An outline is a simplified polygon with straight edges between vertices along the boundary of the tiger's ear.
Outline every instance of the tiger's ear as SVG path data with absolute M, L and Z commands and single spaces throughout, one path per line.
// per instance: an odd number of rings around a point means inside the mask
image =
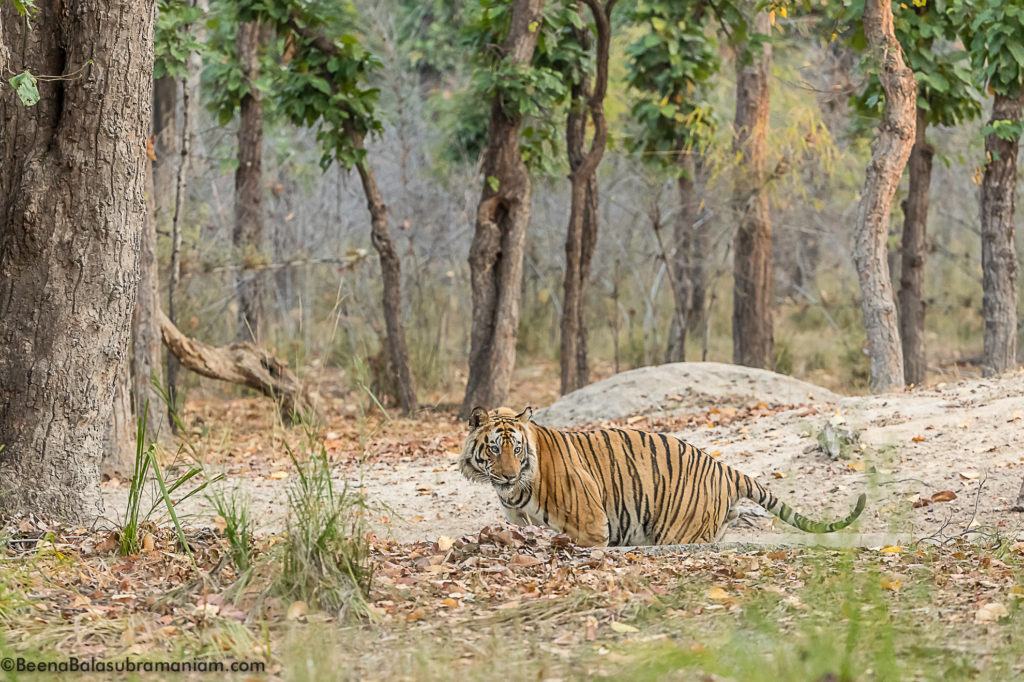
M 517 420 L 523 423 L 528 423 L 532 421 L 533 413 L 533 409 L 531 406 L 527 406 L 523 411 L 516 416 Z
M 471 429 L 475 429 L 482 425 L 489 417 L 487 410 L 481 407 L 475 407 L 472 411 L 468 422 Z

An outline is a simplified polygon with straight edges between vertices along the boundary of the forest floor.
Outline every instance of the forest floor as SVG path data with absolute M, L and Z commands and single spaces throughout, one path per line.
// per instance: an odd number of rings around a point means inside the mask
M 569 396 L 536 417 L 539 424 L 566 427 L 565 421 L 581 421 L 565 408 L 586 401 L 586 415 L 605 414 L 618 418 L 574 425 L 578 428 L 623 426 L 671 433 L 755 478 L 804 515 L 824 520 L 844 517 L 861 491 L 868 494 L 868 505 L 854 533 L 812 537 L 769 518 L 729 530 L 723 541 L 874 546 L 987 526 L 1015 539 L 1024 530 L 1024 515 L 1009 511 L 1024 480 L 1024 371 L 997 379 L 973 379 L 929 387 L 898 395 L 842 397 L 816 387 L 758 370 L 712 363 L 689 363 L 685 385 L 664 368 L 643 368 L 644 386 L 660 386 L 654 397 L 628 380 L 632 371 L 584 389 L 590 395 Z M 387 508 L 373 520 L 377 534 L 403 542 L 458 536 L 505 523 L 493 490 L 465 481 L 455 467 L 467 429 L 448 414 L 430 413 L 412 420 L 348 415 L 330 419 L 311 441 L 314 449 L 322 444 L 334 463 L 338 485 L 364 492 L 370 501 Z M 283 443 L 300 454 L 310 447 L 309 437 L 299 429 L 281 430 L 271 406 L 254 398 L 228 401 L 202 400 L 191 403 L 186 414 L 208 470 L 226 472 L 228 482 L 250 500 L 257 532 L 275 532 L 284 528 L 285 491 L 295 472 Z M 189 525 L 212 528 L 213 519 L 207 500 L 197 497 L 181 505 Z M 126 481 L 113 479 L 102 488 L 113 521 L 127 498 Z M 837 434 L 841 456 L 832 457 L 821 447 L 818 437 L 827 429 Z M 528 372 L 521 375 L 516 394 L 536 385 Z M 644 391 L 644 413 L 636 414 L 638 391 Z M 511 403 L 517 407 L 529 402 L 513 393 Z M 345 405 L 334 405 L 333 414 L 346 415 Z
M 256 530 L 250 571 L 233 567 L 224 523 L 202 494 L 176 505 L 195 559 L 184 553 L 169 523 L 154 516 L 139 554 L 120 556 L 112 533 L 124 516 L 127 483 L 117 477 L 102 484 L 108 519 L 93 528 L 59 528 L 30 517 L 0 534 L 0 679 L 36 678 L 7 670 L 7 660 L 58 664 L 72 656 L 103 661 L 245 663 L 250 670 L 231 679 L 578 679 L 590 677 L 711 680 L 1010 679 L 1024 676 L 1024 519 L 1010 511 L 1024 475 L 1024 372 L 990 380 L 966 380 L 890 396 L 847 398 L 778 377 L 711 365 L 688 367 L 688 391 L 669 367 L 663 375 L 619 375 L 578 400 L 609 416 L 609 423 L 673 432 L 762 481 L 805 514 L 825 518 L 845 515 L 858 493 L 868 492 L 868 507 L 853 531 L 813 537 L 766 519 L 730 531 L 721 545 L 633 549 L 582 549 L 544 529 L 507 527 L 490 489 L 463 481 L 453 467 L 466 430 L 446 411 L 428 411 L 415 420 L 360 414 L 357 404 L 339 397 L 327 405 L 327 423 L 314 432 L 282 425 L 264 400 L 207 398 L 190 401 L 184 417 L 190 451 L 210 475 L 223 472 L 220 489 L 247 499 Z M 375 576 L 359 615 L 317 607 L 281 592 L 283 527 L 298 474 L 285 445 L 301 460 L 322 448 L 335 468 L 336 484 L 366 493 L 370 526 L 368 560 Z M 550 403 L 556 398 L 549 367 L 519 373 L 511 404 Z M 843 436 L 840 457 L 828 456 L 817 441 L 826 428 Z M 564 403 L 538 414 L 538 420 L 579 421 Z M 184 471 L 164 452 L 165 479 Z M 110 674 L 68 674 L 67 679 L 110 679 Z M 163 679 L 147 673 L 120 678 Z

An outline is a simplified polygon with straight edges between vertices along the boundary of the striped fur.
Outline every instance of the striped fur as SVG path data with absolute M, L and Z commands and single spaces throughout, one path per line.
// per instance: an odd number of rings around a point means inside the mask
M 532 409 L 517 414 L 505 407 L 488 412 L 477 407 L 470 418 L 470 431 L 458 463 L 465 478 L 494 485 L 507 519 L 512 523 L 541 525 L 566 534 L 581 545 L 643 545 L 709 542 L 720 538 L 727 524 L 739 516 L 734 503 L 746 497 L 795 527 L 811 533 L 831 532 L 849 526 L 864 509 L 865 495 L 861 494 L 851 515 L 835 523 L 818 523 L 796 513 L 753 478 L 721 463 L 691 445 L 671 436 L 628 429 L 612 429 L 589 432 L 559 431 L 531 423 Z

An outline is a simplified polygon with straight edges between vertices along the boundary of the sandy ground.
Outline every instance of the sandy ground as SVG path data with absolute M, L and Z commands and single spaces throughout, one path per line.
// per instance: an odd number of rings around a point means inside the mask
M 1024 535 L 1024 515 L 1009 511 L 1024 478 L 1024 371 L 989 380 L 966 380 L 895 395 L 847 398 L 771 373 L 709 363 L 643 368 L 643 383 L 625 373 L 563 398 L 545 413 L 549 424 L 602 414 L 608 419 L 632 417 L 634 427 L 645 428 L 645 413 L 662 417 L 716 410 L 721 414 L 759 402 L 793 408 L 721 424 L 707 423 L 674 433 L 766 484 L 800 513 L 823 520 L 845 516 L 859 493 L 866 492 L 869 500 L 856 532 L 812 537 L 767 518 L 729 530 L 724 540 L 762 543 L 889 544 L 931 536 L 939 540 L 964 532 L 996 532 L 1011 540 Z M 338 470 L 339 483 L 364 490 L 371 499 L 389 507 L 375 516 L 374 528 L 401 541 L 434 540 L 440 536 L 458 537 L 504 521 L 492 489 L 467 482 L 456 471 L 457 452 L 453 450 L 425 460 L 386 461 Z M 284 527 L 286 480 L 240 478 L 236 482 L 250 499 L 257 531 L 274 532 Z M 849 459 L 832 460 L 817 447 L 816 436 L 830 419 L 861 436 Z M 213 514 L 207 501 L 195 498 L 181 505 L 188 525 L 211 525 Z M 106 487 L 104 493 L 107 510 L 123 509 L 125 487 Z M 914 508 L 914 501 L 951 490 L 957 498 Z

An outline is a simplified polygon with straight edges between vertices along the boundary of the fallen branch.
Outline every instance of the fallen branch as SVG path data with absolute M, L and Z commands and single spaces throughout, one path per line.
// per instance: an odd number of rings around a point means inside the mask
M 203 376 L 249 387 L 275 400 L 286 422 L 298 421 L 303 415 L 316 412 L 316 408 L 297 378 L 284 361 L 248 342 L 238 342 L 222 347 L 210 346 L 185 335 L 174 325 L 162 311 L 157 311 L 163 343 L 184 367 Z

